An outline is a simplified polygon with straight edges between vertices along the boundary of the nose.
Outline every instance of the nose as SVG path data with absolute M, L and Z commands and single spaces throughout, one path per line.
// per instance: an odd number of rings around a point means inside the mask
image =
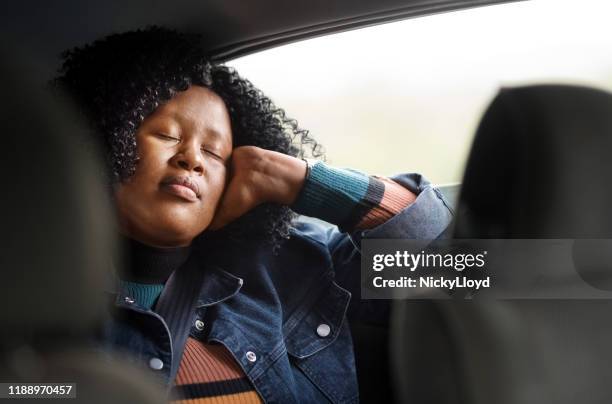
M 192 171 L 198 174 L 202 174 L 204 172 L 203 161 L 200 151 L 199 146 L 193 142 L 190 144 L 184 143 L 183 145 L 171 159 L 171 164 L 177 167 L 191 172 Z

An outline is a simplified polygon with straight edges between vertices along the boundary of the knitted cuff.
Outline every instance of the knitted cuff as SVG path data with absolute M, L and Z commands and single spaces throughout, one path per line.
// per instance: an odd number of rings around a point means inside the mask
M 315 162 L 312 167 L 298 198 L 291 208 L 297 213 L 318 218 L 342 227 L 349 227 L 350 223 L 355 222 L 355 209 L 364 200 L 370 186 L 370 177 L 365 174 L 351 170 L 332 167 L 322 162 Z

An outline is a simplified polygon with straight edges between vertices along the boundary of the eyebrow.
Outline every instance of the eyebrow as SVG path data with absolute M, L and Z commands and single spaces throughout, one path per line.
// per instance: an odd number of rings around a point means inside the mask
M 222 140 L 224 136 L 223 135 L 222 136 L 220 132 L 213 128 L 208 128 L 206 131 L 207 136 L 208 134 L 213 135 L 211 136 L 217 139 L 215 140 Z

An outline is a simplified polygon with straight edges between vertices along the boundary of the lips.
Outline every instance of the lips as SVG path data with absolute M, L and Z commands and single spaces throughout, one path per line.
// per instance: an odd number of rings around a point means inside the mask
M 170 176 L 163 179 L 160 185 L 161 189 L 165 192 L 179 197 L 185 200 L 192 202 L 198 201 L 200 198 L 200 191 L 197 183 L 187 176 Z

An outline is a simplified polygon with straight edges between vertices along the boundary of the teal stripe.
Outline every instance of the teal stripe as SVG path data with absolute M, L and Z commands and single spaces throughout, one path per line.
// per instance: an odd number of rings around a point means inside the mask
M 308 216 L 316 217 L 342 227 L 346 222 L 352 222 L 351 215 L 357 205 L 361 203 L 367 193 L 370 180 L 369 176 L 357 171 L 332 167 L 322 162 L 317 162 L 313 166 L 309 176 L 306 180 L 298 198 L 291 208 L 296 212 Z
M 120 280 L 123 295 L 133 298 L 138 305 L 139 305 L 145 308 L 151 309 L 162 291 L 164 286 L 163 284 L 144 284 Z

